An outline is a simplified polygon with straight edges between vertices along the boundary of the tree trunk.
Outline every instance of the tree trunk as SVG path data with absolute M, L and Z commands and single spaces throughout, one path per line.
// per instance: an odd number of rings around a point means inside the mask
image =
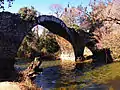
M 32 83 L 32 82 L 39 73 L 42 72 L 42 68 L 39 68 L 40 64 L 41 66 L 42 60 L 41 62 L 40 57 L 37 57 L 33 60 L 35 61 L 32 61 L 28 68 L 25 70 L 19 73 L 19 81 L 25 83 L 30 82 L 28 83 Z

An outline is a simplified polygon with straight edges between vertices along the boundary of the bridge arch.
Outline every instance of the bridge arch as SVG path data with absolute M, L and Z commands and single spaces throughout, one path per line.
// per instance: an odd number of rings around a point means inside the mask
M 72 28 L 67 27 L 65 23 L 61 20 L 60 19 L 55 17 L 56 16 L 48 15 L 42 15 L 38 17 L 37 17 L 36 21 L 37 19 L 37 24 L 42 26 L 46 28 L 54 34 L 56 34 L 60 36 L 61 37 L 62 37 L 70 43 L 73 48 L 74 56 L 75 54 L 75 59 L 77 59 L 77 57 L 83 56 L 84 48 L 85 46 L 84 35 L 80 35 Z M 83 31 L 82 34 L 84 34 Z
M 42 15 L 38 17 L 37 18 L 37 24 L 41 25 L 46 28 L 54 34 L 56 34 L 64 38 L 70 42 L 71 42 L 71 38 L 70 40 L 71 36 L 71 32 L 70 31 L 63 21 L 58 18 L 55 17 L 51 15 L 50 16 L 48 15 Z
M 37 17 L 38 22 L 36 22 L 40 25 L 41 25 L 46 28 L 54 34 L 58 35 L 56 38 L 57 41 L 60 47 L 61 51 L 61 53 L 60 58 L 65 60 L 66 59 L 74 59 L 74 60 L 76 59 L 72 57 L 75 57 L 74 52 L 74 50 L 72 44 L 72 39 L 71 41 L 72 36 L 70 31 L 63 21 L 58 18 L 55 17 L 50 15 L 51 16 L 46 15 L 42 15 L 42 16 Z M 61 43 L 60 40 L 61 39 L 63 40 L 61 41 L 68 43 L 67 44 L 71 49 L 71 51 L 66 49 L 65 50 L 66 46 Z M 61 38 L 59 37 L 63 37 Z M 63 54 L 64 52 L 64 56 Z M 65 38 L 63 39 L 62 38 L 63 38 Z

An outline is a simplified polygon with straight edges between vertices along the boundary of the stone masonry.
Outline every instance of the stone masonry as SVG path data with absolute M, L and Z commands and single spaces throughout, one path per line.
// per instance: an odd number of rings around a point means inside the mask
M 78 56 L 79 57 L 83 56 L 83 54 L 84 48 L 86 44 L 85 33 L 82 32 L 78 33 L 73 29 L 69 28 L 65 25 L 63 21 L 53 16 L 43 15 L 35 18 L 37 19 L 33 22 L 34 21 L 25 21 L 21 19 L 19 14 L 13 14 L 9 12 L 0 12 L 0 81 L 3 80 L 11 80 L 11 76 L 12 78 L 14 75 L 14 62 L 15 62 L 14 58 L 15 58 L 20 45 L 25 36 L 29 33 L 34 26 L 39 24 L 46 28 L 54 34 L 56 34 L 62 37 L 68 41 L 69 42 L 70 42 L 73 47 L 73 53 L 75 53 L 75 58 L 76 60 Z M 68 53 L 67 48 L 66 51 L 63 51 Z

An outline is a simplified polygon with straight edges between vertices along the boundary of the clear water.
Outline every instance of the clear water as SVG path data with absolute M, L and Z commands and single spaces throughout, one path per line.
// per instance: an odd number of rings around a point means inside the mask
M 91 81 L 80 81 L 80 77 L 85 74 L 82 73 L 83 70 L 81 69 L 76 68 L 72 69 L 67 68 L 63 68 L 63 66 L 59 65 L 60 66 L 55 66 L 43 69 L 43 71 L 40 75 L 39 74 L 36 78 L 34 82 L 36 83 L 38 87 L 40 87 L 44 90 L 50 90 L 54 88 L 56 88 L 55 90 L 109 90 L 107 86 L 105 85 L 101 85 L 93 84 L 88 87 L 82 88 L 86 85 Z
M 57 66 L 53 67 L 45 68 L 41 74 L 37 76 L 35 81 L 37 85 L 37 86 L 41 87 L 45 89 L 46 88 L 55 88 L 66 87 L 71 85 L 75 85 L 75 84 L 80 82 L 76 79 L 79 78 L 81 75 L 81 73 L 78 73 L 74 71 L 68 71 L 62 70 L 60 66 Z
M 86 84 L 87 86 L 90 81 L 80 81 L 80 77 L 85 74 L 82 73 L 85 71 L 87 71 L 92 68 L 91 65 L 88 65 L 86 69 L 85 68 L 84 70 L 82 65 L 77 65 L 69 63 L 63 63 L 65 64 L 61 64 L 56 66 L 52 66 L 48 67 L 49 68 L 43 68 L 43 72 L 39 74 L 36 78 L 34 82 L 36 83 L 38 87 L 42 88 L 42 90 L 52 90 L 50 89 L 55 90 L 109 90 L 108 86 L 104 85 L 100 85 L 94 84 L 89 85 L 89 87 L 84 87 Z M 21 66 L 17 65 L 17 69 L 20 70 L 26 69 L 24 68 L 27 66 L 22 67 L 24 66 L 20 67 Z M 56 62 L 51 62 L 54 63 Z M 49 64 L 47 65 L 49 66 Z

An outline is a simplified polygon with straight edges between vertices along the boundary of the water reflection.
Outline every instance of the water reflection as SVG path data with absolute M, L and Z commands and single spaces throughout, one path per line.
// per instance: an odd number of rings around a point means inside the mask
M 74 69 L 76 65 L 75 60 L 61 60 L 61 63 L 60 63 L 62 70 L 73 70 Z
M 39 87 L 46 88 L 55 88 L 66 87 L 70 85 L 73 85 L 75 87 L 78 83 L 79 85 L 79 82 L 77 78 L 80 78 L 81 74 L 81 73 L 78 72 L 77 74 L 77 70 L 75 73 L 75 64 L 76 66 L 75 62 L 71 61 L 73 62 L 68 61 L 70 62 L 65 61 L 64 64 L 62 61 L 61 64 L 58 66 L 46 68 L 42 71 L 44 72 L 38 76 L 37 77 L 35 81 Z
M 73 61 L 68 61 L 70 62 L 66 61 L 61 61 L 61 63 L 56 65 L 59 65 L 57 66 L 53 66 L 48 68 L 44 68 L 42 73 L 36 77 L 35 82 L 36 83 L 38 87 L 42 87 L 43 89 L 41 90 L 52 90 L 50 89 L 55 90 L 109 90 L 106 86 L 102 85 L 98 85 L 94 84 L 90 85 L 90 86 L 83 89 L 80 89 L 90 84 L 89 83 L 92 81 L 80 80 L 81 76 L 85 75 L 83 73 L 83 72 L 91 70 L 93 65 L 89 64 L 81 63 L 76 63 Z M 50 62 L 44 61 L 50 65 L 48 66 L 51 66 L 50 63 L 56 63 L 56 61 L 55 61 Z M 22 68 L 18 65 L 17 64 L 16 68 L 20 68 L 21 71 L 24 67 L 22 65 Z M 57 88 L 58 89 L 53 89 L 53 88 Z
M 64 60 L 66 61 L 61 61 L 60 65 L 58 66 L 51 67 L 43 69 L 43 73 L 38 76 L 37 77 L 35 81 L 38 86 L 43 88 L 43 90 L 49 90 L 51 88 L 60 88 L 57 90 L 80 90 L 82 86 L 83 87 L 86 84 L 88 83 L 84 81 L 81 81 L 79 80 L 81 76 L 82 74 L 83 76 L 82 69 L 80 69 L 84 67 L 84 65 L 79 63 L 75 63 L 75 61 L 70 61 Z
M 44 88 L 51 88 L 55 87 L 56 80 L 57 81 L 58 81 L 60 77 L 59 69 L 60 71 L 59 66 L 54 66 L 56 67 L 45 68 L 43 71 L 43 73 L 37 76 L 35 81 L 38 86 Z

